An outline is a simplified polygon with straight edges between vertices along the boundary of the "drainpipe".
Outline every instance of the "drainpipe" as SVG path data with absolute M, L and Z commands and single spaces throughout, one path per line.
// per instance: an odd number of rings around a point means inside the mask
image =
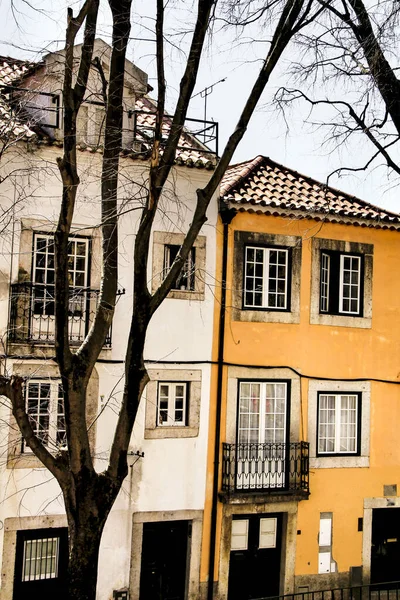
M 220 437 L 222 401 L 222 392 L 224 349 L 225 322 L 226 310 L 226 290 L 228 247 L 228 237 L 229 225 L 236 214 L 236 209 L 229 209 L 221 203 L 220 206 L 220 215 L 223 225 L 223 243 L 222 262 L 221 295 L 218 342 L 218 357 L 216 419 L 215 426 L 214 463 L 212 491 L 212 505 L 211 514 L 210 537 L 209 567 L 207 600 L 213 600 L 214 574 L 216 547 L 217 506 L 218 502 L 218 487 L 220 452 Z

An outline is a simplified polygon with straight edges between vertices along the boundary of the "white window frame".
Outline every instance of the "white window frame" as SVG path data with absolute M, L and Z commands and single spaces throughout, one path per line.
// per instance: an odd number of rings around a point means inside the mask
M 267 443 L 286 443 L 287 435 L 288 387 L 287 381 L 272 380 L 264 381 L 251 380 L 253 381 L 241 381 L 239 385 L 238 429 L 237 438 L 238 444 Z M 271 413 L 275 415 L 279 414 L 283 414 L 283 427 L 275 427 L 275 422 L 273 427 L 267 427 L 266 422 L 266 404 L 269 398 L 267 396 L 267 385 L 275 386 L 275 391 L 277 385 L 284 385 L 284 398 L 280 397 L 278 398 L 275 392 L 274 401 L 285 399 L 284 413 L 277 412 Z M 241 412 L 240 405 L 242 401 L 247 399 L 243 394 L 242 390 L 245 385 L 255 386 L 259 386 L 260 391 L 259 398 L 259 409 L 258 413 L 254 412 Z M 246 440 L 242 436 L 241 432 L 248 432 L 256 427 L 248 428 L 241 427 L 240 423 L 243 416 L 248 416 L 249 423 L 252 420 L 252 416 L 258 414 L 258 441 L 249 440 L 249 432 Z M 273 432 L 272 439 L 266 439 L 266 434 L 267 430 Z
M 245 245 L 245 252 L 244 277 L 243 308 L 260 309 L 265 309 L 281 311 L 288 311 L 288 288 L 289 274 L 289 249 L 274 247 L 264 247 Z M 246 294 L 251 293 L 255 294 L 255 284 L 252 289 L 246 289 L 247 279 L 256 280 L 255 272 L 253 275 L 248 275 L 248 262 L 249 264 L 248 253 L 249 250 L 263 253 L 263 261 L 262 290 L 262 300 L 261 305 L 253 303 L 246 302 Z M 269 276 L 271 252 L 276 252 L 285 256 L 285 270 L 285 275 L 284 280 L 285 284 L 283 293 L 278 293 L 277 289 L 270 292 L 270 282 L 282 280 L 277 274 L 274 278 Z M 284 296 L 284 306 L 277 306 L 277 300 L 279 296 Z M 269 304 L 269 294 L 274 294 L 275 300 L 275 306 Z
M 340 268 L 339 309 L 339 313 L 344 314 L 354 314 L 358 315 L 360 311 L 361 287 L 361 258 L 362 257 L 350 254 L 340 254 Z M 352 272 L 357 272 L 358 276 L 356 285 L 350 281 L 346 282 L 344 281 L 344 272 L 350 272 L 350 280 Z M 351 297 L 344 297 L 344 286 L 348 285 L 350 289 L 356 288 L 357 294 L 355 298 Z M 355 299 L 357 302 L 357 308 L 355 311 L 350 309 L 345 310 L 344 306 L 345 302 L 348 301 L 351 307 L 351 301 Z M 344 264 L 346 259 L 350 259 L 351 263 L 350 269 L 345 269 Z M 358 268 L 354 269 L 352 268 L 355 261 L 357 262 Z
M 157 427 L 183 427 L 187 426 L 187 416 L 188 392 L 189 386 L 188 382 L 182 381 L 175 382 L 159 381 L 158 383 L 157 398 Z M 168 391 L 167 402 L 167 408 L 161 407 L 161 388 L 166 387 Z M 182 420 L 175 420 L 176 412 L 178 410 L 182 412 Z M 183 387 L 183 396 L 177 396 L 177 387 Z M 176 408 L 177 400 L 182 401 L 182 408 Z M 161 413 L 167 411 L 167 419 L 165 420 L 161 417 Z
M 361 401 L 359 393 L 349 392 L 336 393 L 326 392 L 320 392 L 318 395 L 318 420 L 317 443 L 317 456 L 347 455 L 358 455 L 360 444 L 359 418 L 360 402 Z M 342 417 L 344 409 L 342 404 L 344 398 L 355 398 L 355 421 L 354 419 L 355 434 L 354 438 L 349 436 L 345 437 L 342 433 L 344 425 L 349 425 L 349 423 L 342 423 Z M 334 398 L 334 423 L 321 423 L 321 411 L 326 409 L 321 408 L 321 398 Z M 333 450 L 321 450 L 320 443 L 323 439 L 333 439 L 334 443 Z M 334 432 L 333 436 L 321 436 L 321 427 L 325 425 L 326 429 L 328 425 L 334 425 Z M 341 449 L 341 440 L 347 439 L 347 445 L 349 445 L 350 440 L 354 439 L 354 450 Z M 349 409 L 345 412 L 348 413 Z
M 83 255 L 77 255 L 76 252 L 68 255 L 68 258 L 73 260 L 73 269 L 69 268 L 70 286 L 73 288 L 84 288 L 88 286 L 89 272 L 89 239 L 86 237 L 76 237 L 72 236 L 68 238 L 68 243 L 72 244 L 76 248 L 77 244 L 84 244 L 85 248 L 84 263 L 85 261 L 84 269 L 76 270 L 76 262 L 78 257 Z M 52 235 L 41 233 L 34 233 L 34 249 L 32 275 L 32 282 L 37 284 L 37 270 L 41 270 L 37 265 L 37 256 L 39 253 L 37 245 L 38 245 L 38 240 L 42 239 L 54 241 L 54 235 Z M 47 276 L 49 271 L 48 262 L 48 252 L 46 251 L 46 264 L 44 268 L 45 276 L 43 286 L 54 286 L 54 283 L 47 283 Z M 76 285 L 76 277 L 77 273 L 84 273 L 84 285 Z M 50 269 L 55 272 L 55 263 L 54 267 Z M 46 250 L 48 246 L 48 242 L 46 242 Z
M 29 411 L 29 399 L 33 397 L 30 394 L 30 387 L 34 385 L 39 385 L 38 404 L 39 405 L 40 392 L 42 385 L 50 386 L 50 394 L 48 410 L 48 426 L 46 430 L 48 438 L 45 445 L 49 451 L 56 452 L 59 448 L 65 444 L 65 424 L 64 411 L 59 411 L 59 407 L 61 379 L 37 379 L 31 378 L 25 385 L 25 400 L 28 417 L 31 415 L 37 415 L 37 412 Z M 32 454 L 32 451 L 27 444 L 23 440 L 22 447 L 22 452 L 26 454 Z M 63 443 L 60 444 L 57 439 L 59 432 L 63 432 Z M 33 423 L 33 428 L 36 435 L 38 434 L 38 429 L 35 425 L 35 421 L 32 417 Z M 61 421 L 63 425 L 61 429 L 59 426 Z
M 320 299 L 320 308 L 321 312 L 329 312 L 330 275 L 330 255 L 326 253 L 322 252 L 321 257 L 321 266 Z

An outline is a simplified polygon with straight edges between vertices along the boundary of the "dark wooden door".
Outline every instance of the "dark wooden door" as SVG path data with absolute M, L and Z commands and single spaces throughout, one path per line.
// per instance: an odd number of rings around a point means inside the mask
M 373 509 L 372 530 L 371 565 L 371 583 L 391 582 L 400 580 L 400 508 L 390 507 L 391 508 Z
M 229 573 L 228 600 L 247 600 L 279 595 L 281 554 L 282 514 L 273 514 L 242 516 L 233 519 L 232 526 L 231 547 Z
M 190 532 L 190 521 L 168 521 L 166 522 L 145 523 L 143 527 L 143 537 L 141 567 L 140 594 L 140 600 L 185 600 L 186 582 L 188 539 Z
M 13 600 L 25 600 L 29 598 L 40 598 L 40 600 L 65 600 L 66 573 L 68 562 L 68 528 L 52 528 L 50 529 L 28 530 L 18 531 L 17 536 Z

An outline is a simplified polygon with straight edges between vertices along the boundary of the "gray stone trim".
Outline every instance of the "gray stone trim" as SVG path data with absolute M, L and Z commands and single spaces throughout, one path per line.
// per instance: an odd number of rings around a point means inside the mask
M 309 383 L 308 394 L 308 435 L 310 446 L 310 468 L 352 468 L 369 467 L 370 439 L 370 415 L 371 393 L 371 386 L 370 382 L 328 381 L 311 380 Z M 317 396 L 320 391 L 337 393 L 350 392 L 362 392 L 361 405 L 361 431 L 359 432 L 361 437 L 361 445 L 360 456 L 321 456 L 317 457 L 316 453 L 317 443 Z
M 0 595 L 1 600 L 11 600 L 13 595 L 14 574 L 15 568 L 16 539 L 18 530 L 25 530 L 53 528 L 67 527 L 67 519 L 65 515 L 52 515 L 50 516 L 18 517 L 10 518 L 6 518 L 4 522 L 4 532 Z
M 165 369 L 155 370 L 149 369 L 148 373 L 150 380 L 146 387 L 145 431 L 144 434 L 145 439 L 157 439 L 197 437 L 199 432 L 200 419 L 201 387 L 202 371 L 193 369 L 189 370 L 179 369 Z M 157 404 L 158 382 L 163 381 L 173 382 L 180 381 L 189 383 L 188 415 L 189 423 L 187 426 L 157 426 Z
M 205 296 L 206 260 L 206 236 L 198 236 L 192 246 L 196 248 L 195 267 L 195 291 L 179 290 L 173 290 L 168 294 L 168 298 L 174 299 L 193 300 L 204 300 Z M 154 293 L 161 283 L 163 278 L 164 264 L 164 247 L 169 244 L 174 245 L 180 245 L 184 242 L 185 235 L 180 233 L 153 231 L 153 252 L 152 275 L 152 292 Z
M 373 265 L 373 245 L 369 244 L 324 239 L 313 237 L 312 242 L 311 292 L 310 309 L 310 324 L 328 325 L 333 326 L 347 327 L 368 328 L 372 328 L 372 287 Z M 320 259 L 321 250 L 329 250 L 343 252 L 362 254 L 364 257 L 364 284 L 363 307 L 363 317 L 355 316 L 322 314 L 319 312 L 320 298 L 320 272 L 321 270 Z
M 280 323 L 300 323 L 300 286 L 302 243 L 302 237 L 288 236 L 235 230 L 234 236 L 233 277 L 232 300 L 232 321 Z M 269 247 L 276 246 L 291 248 L 291 278 L 290 301 L 290 311 L 275 311 L 266 309 L 260 310 L 243 310 L 244 253 L 245 245 L 258 244 Z
M 270 503 L 239 506 L 235 505 L 224 505 L 223 509 L 221 543 L 220 548 L 219 567 L 218 590 L 216 596 L 216 600 L 225 600 L 228 592 L 229 567 L 231 540 L 232 515 L 246 515 L 276 513 L 283 513 L 281 564 L 280 593 L 281 595 L 293 593 L 294 589 L 295 564 L 297 533 L 297 516 L 298 506 L 297 502 L 288 502 Z
M 46 468 L 33 453 L 25 453 L 21 452 L 22 442 L 22 437 L 16 422 L 10 410 L 10 422 L 8 442 L 7 464 L 7 468 L 14 469 L 14 468 L 21 469 Z M 49 361 L 38 363 L 32 361 L 28 363 L 22 363 L 13 366 L 13 374 L 17 374 L 25 377 L 31 377 L 43 379 L 50 378 L 54 379 L 60 377 L 59 371 L 57 365 Z M 96 369 L 94 369 L 91 376 L 87 389 L 87 398 L 86 415 L 88 424 L 92 423 L 96 416 L 98 408 L 99 386 L 99 378 Z M 92 426 L 89 432 L 89 439 L 92 450 L 95 446 L 96 440 L 96 426 Z
M 288 369 L 280 369 L 276 368 L 272 369 L 252 369 L 245 367 L 228 367 L 227 402 L 226 441 L 228 443 L 236 443 L 237 415 L 238 381 L 242 379 L 247 379 L 252 381 L 263 380 L 291 380 L 290 406 L 290 441 L 294 442 L 298 442 L 300 438 L 300 377 Z
M 183 520 L 191 521 L 192 527 L 192 533 L 188 541 L 187 587 L 185 596 L 186 600 L 198 600 L 199 596 L 200 574 L 200 567 L 202 540 L 203 514 L 203 510 L 178 510 L 176 511 L 144 512 L 133 514 L 131 563 L 130 572 L 130 600 L 139 600 L 143 533 L 143 523 L 152 522 Z

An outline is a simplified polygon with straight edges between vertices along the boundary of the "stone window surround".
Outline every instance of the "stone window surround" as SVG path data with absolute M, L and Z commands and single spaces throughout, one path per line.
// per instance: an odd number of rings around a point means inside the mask
M 188 557 L 186 586 L 187 586 L 185 598 L 199 598 L 200 567 L 203 517 L 203 510 L 179 510 L 175 511 L 145 512 L 133 513 L 132 538 L 132 548 L 130 574 L 130 600 L 139 600 L 142 550 L 143 536 L 143 523 L 164 521 L 185 520 L 190 521 L 192 526 L 191 537 L 188 538 Z
M 18 282 L 31 281 L 33 242 L 34 233 L 54 233 L 56 225 L 48 221 L 24 218 L 21 219 L 20 252 L 18 259 Z M 71 229 L 71 237 L 77 237 L 81 236 L 90 238 L 91 242 L 89 271 L 90 277 L 90 287 L 94 289 L 99 289 L 101 280 L 101 236 L 98 228 L 91 228 L 74 224 Z M 98 260 L 94 260 L 93 257 L 98 257 Z
M 50 515 L 48 516 L 16 517 L 6 518 L 4 522 L 4 535 L 2 565 L 2 577 L 1 586 L 2 598 L 12 598 L 13 593 L 17 531 L 22 530 L 30 530 L 67 527 L 67 519 L 65 515 Z
M 289 418 L 290 427 L 289 438 L 291 442 L 298 442 L 300 439 L 300 378 L 289 369 L 277 369 L 279 368 L 266 369 L 260 368 L 254 369 L 246 367 L 228 367 L 227 402 L 226 441 L 228 443 L 236 443 L 237 423 L 238 395 L 238 386 L 240 380 L 244 380 L 257 382 L 258 380 L 265 381 L 277 381 L 290 380 L 291 384 L 290 389 L 290 413 Z
M 290 594 L 294 592 L 295 558 L 298 502 L 292 501 L 282 502 L 271 503 L 247 505 L 224 505 L 223 511 L 221 543 L 219 565 L 218 598 L 227 598 L 229 575 L 230 548 L 232 521 L 232 516 L 277 513 L 283 513 L 280 588 L 280 594 Z
M 192 246 L 196 249 L 195 262 L 195 288 L 193 291 L 189 290 L 171 290 L 167 297 L 172 299 L 195 300 L 205 300 L 205 294 L 206 255 L 206 237 L 199 235 Z M 153 251 L 152 274 L 152 292 L 155 292 L 162 282 L 164 269 L 164 247 L 167 245 L 180 245 L 184 242 L 185 235 L 181 233 L 153 231 Z
M 234 230 L 234 237 L 232 301 L 232 321 L 279 323 L 300 323 L 300 282 L 301 270 L 302 238 L 298 236 L 289 236 L 257 232 Z M 281 311 L 274 309 L 243 309 L 243 291 L 245 246 L 253 244 L 268 247 L 278 246 L 291 249 L 291 272 L 289 276 L 291 284 L 289 293 L 290 305 L 290 310 Z
M 10 425 L 8 439 L 7 468 L 27 469 L 40 468 L 45 468 L 39 459 L 31 452 L 21 452 L 22 445 L 20 432 L 10 409 Z M 32 362 L 14 365 L 13 373 L 21 376 L 44 379 L 49 378 L 55 379 L 60 377 L 57 365 L 49 361 L 45 363 L 36 363 Z M 98 408 L 99 382 L 97 371 L 94 369 L 87 388 L 87 423 L 89 424 L 93 422 L 96 416 Z M 95 441 L 96 426 L 90 428 L 89 437 L 91 448 L 95 447 Z
M 308 397 L 308 424 L 310 451 L 310 468 L 352 468 L 369 467 L 370 437 L 370 414 L 371 386 L 370 382 L 332 381 L 326 381 L 312 380 L 309 382 Z M 316 456 L 317 442 L 317 428 L 318 392 L 331 392 L 335 393 L 356 392 L 361 392 L 361 422 L 359 434 L 360 438 L 360 455 L 350 456 Z
M 145 389 L 146 399 L 145 422 L 145 430 L 144 435 L 145 439 L 157 439 L 197 437 L 199 432 L 201 395 L 201 387 L 202 371 L 195 369 L 163 369 L 157 370 L 149 369 L 148 373 L 150 380 Z M 179 426 L 169 425 L 157 426 L 158 383 L 161 382 L 188 382 L 188 404 L 187 408 L 188 422 L 188 426 Z
M 313 238 L 312 243 L 311 293 L 310 310 L 310 324 L 314 324 L 349 327 L 366 328 L 371 328 L 372 324 L 372 286 L 373 264 L 373 245 L 363 243 L 317 238 Z M 321 250 L 327 250 L 344 253 L 363 255 L 364 260 L 363 287 L 363 316 L 339 315 L 324 314 L 320 313 L 320 290 Z

